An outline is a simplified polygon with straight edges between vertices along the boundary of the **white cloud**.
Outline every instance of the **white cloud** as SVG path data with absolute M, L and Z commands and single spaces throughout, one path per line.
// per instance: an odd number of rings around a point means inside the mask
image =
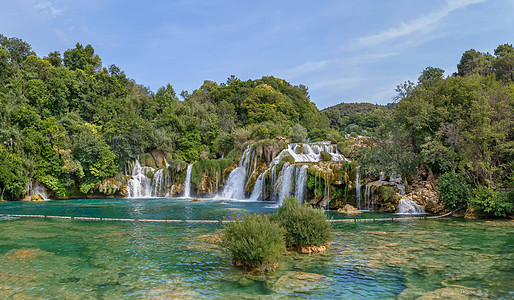
M 56 4 L 48 0 L 42 0 L 38 1 L 34 4 L 33 9 L 37 14 L 47 17 L 54 18 L 63 15 L 64 10 L 56 7 Z
M 362 37 L 356 40 L 357 46 L 366 47 L 376 45 L 395 39 L 415 33 L 422 33 L 426 34 L 432 32 L 436 27 L 438 23 L 454 11 L 470 5 L 489 1 L 487 0 L 448 0 L 445 6 L 439 10 L 406 23 L 401 23 L 399 26 L 390 28 L 384 31 Z

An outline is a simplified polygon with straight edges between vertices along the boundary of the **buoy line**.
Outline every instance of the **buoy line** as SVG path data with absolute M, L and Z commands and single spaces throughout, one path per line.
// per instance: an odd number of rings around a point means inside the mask
M 88 217 L 59 216 L 43 215 L 33 215 L 11 214 L 0 214 L 0 217 L 29 218 L 61 219 L 88 221 L 110 221 L 133 222 L 146 222 L 169 223 L 230 223 L 235 221 L 229 220 L 181 220 L 159 219 L 141 219 L 119 218 L 110 218 Z M 451 213 L 444 214 L 446 215 L 432 216 L 393 217 L 389 218 L 359 218 L 337 219 L 329 219 L 328 222 L 337 223 L 346 222 L 350 223 L 363 222 L 379 222 L 411 220 L 422 220 L 443 218 L 450 215 Z

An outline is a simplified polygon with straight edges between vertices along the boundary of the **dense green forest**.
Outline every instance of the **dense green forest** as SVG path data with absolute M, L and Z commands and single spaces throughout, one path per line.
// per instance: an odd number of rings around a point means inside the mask
M 36 55 L 29 44 L 18 38 L 10 38 L 0 35 L 0 191 L 3 198 L 16 199 L 23 195 L 30 177 L 44 184 L 59 197 L 86 193 L 104 178 L 114 176 L 129 161 L 141 154 L 155 149 L 169 152 L 173 159 L 188 162 L 206 158 L 217 158 L 228 155 L 232 150 L 240 150 L 247 141 L 281 136 L 293 141 L 303 141 L 308 138 L 325 138 L 332 132 L 337 136 L 338 132 L 329 130 L 329 121 L 310 100 L 306 86 L 294 86 L 283 80 L 269 76 L 260 79 L 243 81 L 233 76 L 224 83 L 205 81 L 200 88 L 191 92 L 184 91 L 178 96 L 170 83 L 154 92 L 128 78 L 115 64 L 105 68 L 91 45 L 84 46 L 79 44 L 63 53 L 53 52 L 42 58 Z
M 307 87 L 302 85 L 295 86 L 281 79 L 270 76 L 244 81 L 232 76 L 224 84 L 206 80 L 200 88 L 191 92 L 183 91 L 178 95 L 170 83 L 153 92 L 131 79 L 115 65 L 105 67 L 91 45 L 76 44 L 75 48 L 38 57 L 24 40 L 0 36 L 0 192 L 3 199 L 19 199 L 24 193 L 31 178 L 44 184 L 58 197 L 88 194 L 101 180 L 119 175 L 127 163 L 142 154 L 157 150 L 166 152 L 173 161 L 187 162 L 224 157 L 236 162 L 246 142 L 282 137 L 294 142 L 320 139 L 340 141 L 346 136 L 367 136 L 358 144 L 365 147 L 353 147 L 351 157 L 360 162 L 368 176 L 377 176 L 380 171 L 399 174 L 406 180 L 418 177 L 438 179 L 443 204 L 452 209 L 473 206 L 483 212 L 504 215 L 512 212 L 512 190 L 514 183 L 514 48 L 508 44 L 498 46 L 492 54 L 469 50 L 463 54 L 455 74 L 445 77 L 443 69 L 428 67 L 422 71 L 416 83 L 408 81 L 398 85 L 393 103 L 384 106 L 365 103 L 344 103 L 319 111 L 310 99 Z

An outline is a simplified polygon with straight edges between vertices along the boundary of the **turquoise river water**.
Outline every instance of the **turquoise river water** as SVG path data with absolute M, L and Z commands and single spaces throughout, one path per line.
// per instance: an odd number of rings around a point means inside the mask
M 477 298 L 514 299 L 514 222 L 510 220 L 468 221 L 455 218 L 385 222 L 334 223 L 332 239 L 327 252 L 310 256 L 291 253 L 284 255 L 277 273 L 263 275 L 246 273 L 232 266 L 229 255 L 218 248 L 215 237 L 222 224 L 132 222 L 0 217 L 0 299 L 184 299 L 213 298 L 234 299 L 273 298 L 346 299 L 428 299 L 466 297 Z M 144 219 L 217 220 L 242 212 L 272 212 L 275 208 L 268 202 L 229 201 L 224 205 L 218 200 L 205 200 L 197 203 L 184 199 L 90 199 L 37 202 L 0 202 L 0 214 L 33 214 L 59 216 Z M 361 217 L 374 218 L 399 216 L 368 213 Z M 327 212 L 333 218 L 342 218 L 338 213 Z

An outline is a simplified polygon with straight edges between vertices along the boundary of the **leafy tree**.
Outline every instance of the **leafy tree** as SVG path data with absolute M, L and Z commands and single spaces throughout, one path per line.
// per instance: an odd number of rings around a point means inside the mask
M 98 55 L 95 54 L 93 47 L 89 44 L 85 47 L 78 42 L 75 47 L 76 48 L 66 50 L 64 53 L 64 57 L 63 61 L 65 66 L 71 70 L 75 70 L 80 69 L 85 71 L 90 74 L 96 71 L 98 71 L 101 66 L 101 61 Z
M 23 158 L 5 148 L 3 145 L 0 145 L 0 200 L 3 200 L 5 196 L 8 199 L 17 199 L 25 190 L 29 180 L 28 174 L 25 171 Z

